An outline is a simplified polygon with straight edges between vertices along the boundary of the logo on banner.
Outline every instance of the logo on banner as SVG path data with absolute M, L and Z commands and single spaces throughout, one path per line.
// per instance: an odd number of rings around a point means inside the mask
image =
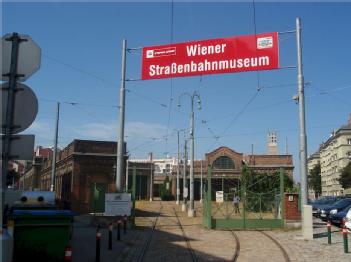
M 156 57 L 167 56 L 176 55 L 176 47 L 169 47 L 167 48 L 163 48 L 151 50 L 147 50 L 146 53 L 146 58 L 152 58 Z
M 257 48 L 259 49 L 272 48 L 273 46 L 273 37 L 265 37 L 263 38 L 257 38 Z

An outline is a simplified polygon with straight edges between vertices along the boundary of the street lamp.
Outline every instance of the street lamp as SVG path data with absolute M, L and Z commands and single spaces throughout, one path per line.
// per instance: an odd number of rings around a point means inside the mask
M 191 154 L 190 169 L 190 206 L 188 210 L 188 217 L 194 217 L 195 215 L 194 202 L 194 104 L 195 98 L 197 99 L 198 109 L 199 110 L 201 110 L 201 101 L 200 94 L 196 91 L 194 91 L 193 94 L 186 93 L 182 93 L 179 97 L 178 101 L 178 105 L 180 108 L 180 101 L 183 96 L 187 96 L 190 97 L 191 103 L 190 127 Z

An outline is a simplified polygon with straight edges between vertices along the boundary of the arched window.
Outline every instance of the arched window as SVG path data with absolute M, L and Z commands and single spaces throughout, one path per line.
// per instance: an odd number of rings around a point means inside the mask
M 220 156 L 220 157 L 216 159 L 213 163 L 213 168 L 216 169 L 235 169 L 235 165 L 233 161 L 227 156 Z

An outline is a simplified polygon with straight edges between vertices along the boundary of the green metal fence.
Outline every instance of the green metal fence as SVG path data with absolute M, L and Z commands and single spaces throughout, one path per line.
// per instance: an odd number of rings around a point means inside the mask
M 224 180 L 225 188 L 223 185 L 223 180 L 212 177 L 212 168 L 208 167 L 207 185 L 204 188 L 203 221 L 204 226 L 208 228 L 238 228 L 242 229 L 251 228 L 278 228 L 284 226 L 284 203 L 283 199 L 284 195 L 284 173 L 282 168 L 279 174 L 273 178 L 279 180 L 278 187 L 270 191 L 256 192 L 252 184 L 245 185 L 245 182 L 237 183 L 237 181 L 228 179 Z M 272 179 L 270 175 L 263 179 Z M 224 190 L 218 191 L 221 186 Z M 269 183 L 272 181 L 264 181 Z

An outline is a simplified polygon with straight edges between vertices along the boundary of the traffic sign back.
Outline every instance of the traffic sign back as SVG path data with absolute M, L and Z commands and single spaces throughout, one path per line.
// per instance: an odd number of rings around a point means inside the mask
M 16 134 L 23 131 L 31 125 L 35 119 L 38 111 L 38 101 L 36 96 L 32 90 L 27 86 L 21 83 L 17 83 L 16 87 L 14 107 L 13 118 L 13 127 L 11 131 L 12 134 Z M 1 84 L 2 108 L 2 122 L 1 133 L 4 134 L 5 130 L 6 121 L 6 117 L 7 101 L 9 84 L 6 83 Z
M 26 35 L 19 35 L 20 38 L 26 40 L 20 42 L 19 46 L 18 61 L 17 74 L 21 74 L 25 75 L 17 78 L 17 80 L 22 82 L 28 79 L 32 75 L 40 68 L 41 54 L 41 50 L 39 46 L 32 40 L 30 36 Z M 1 81 L 8 81 L 9 77 L 5 75 L 10 72 L 11 56 L 12 45 L 12 41 L 6 40 L 11 38 L 12 34 L 7 34 L 2 37 L 1 48 L 2 46 L 2 74 Z

